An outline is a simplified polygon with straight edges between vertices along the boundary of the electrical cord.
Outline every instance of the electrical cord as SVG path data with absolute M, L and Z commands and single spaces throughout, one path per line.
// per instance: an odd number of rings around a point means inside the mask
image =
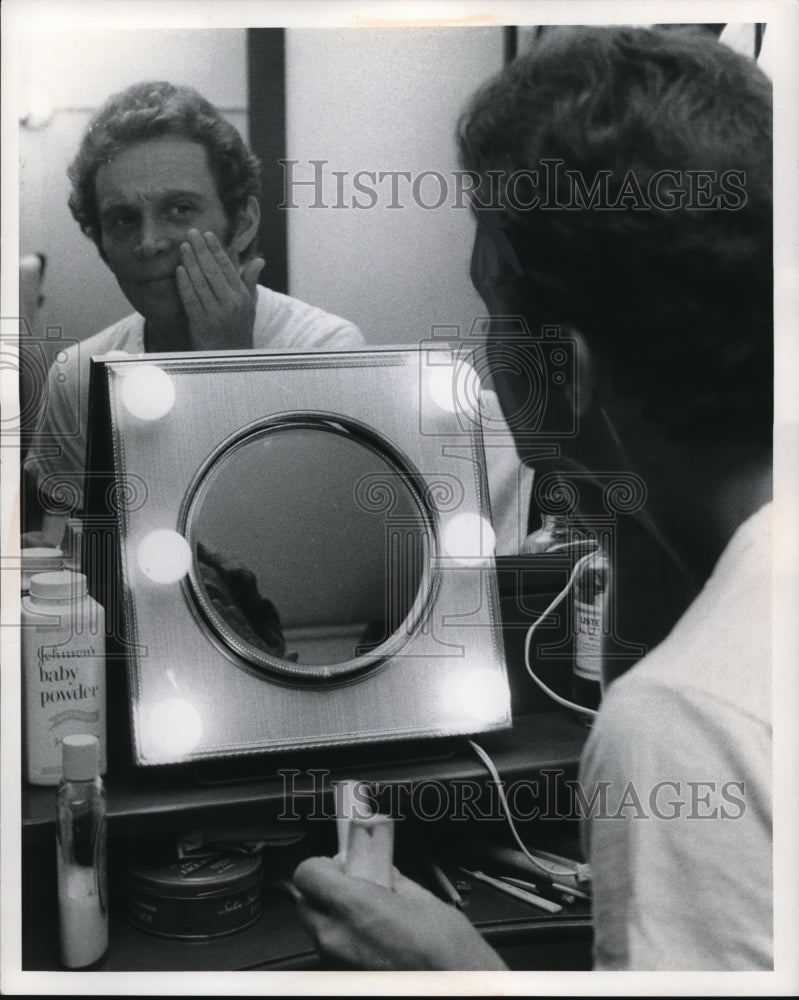
M 573 869 L 562 865 L 549 867 L 539 858 L 533 855 L 524 844 L 515 826 L 498 771 L 487 752 L 473 740 L 469 740 L 469 744 L 486 767 L 497 786 L 499 798 L 514 840 L 524 855 L 536 869 L 547 877 L 554 880 L 568 876 L 576 877 L 578 881 L 590 881 L 590 865 L 582 863 L 576 863 Z M 561 602 L 573 587 L 575 579 L 585 564 L 595 556 L 596 548 L 577 560 L 564 588 L 530 626 L 526 635 L 524 649 L 524 661 L 526 670 L 534 682 L 555 702 L 565 707 L 593 717 L 597 715 L 596 711 L 566 699 L 549 688 L 535 673 L 530 662 L 530 652 L 532 636 L 539 625 Z M 585 540 L 581 540 L 576 543 L 568 543 L 558 548 L 564 549 L 572 545 L 583 545 Z
M 590 881 L 590 868 L 588 864 L 575 862 L 573 867 L 555 863 L 550 867 L 539 858 L 532 854 L 521 838 L 516 828 L 505 794 L 502 782 L 497 769 L 487 752 L 473 740 L 468 740 L 470 745 L 487 769 L 497 787 L 499 799 L 503 808 L 511 833 L 517 845 L 536 870 L 540 872 L 553 881 L 567 877 L 574 877 L 580 882 Z
M 530 662 L 530 651 L 531 641 L 534 631 L 545 618 L 556 608 L 569 592 L 579 571 L 595 554 L 596 549 L 580 558 L 575 564 L 568 581 L 562 590 L 529 628 L 526 635 L 524 649 L 524 662 L 526 670 L 534 682 L 555 702 L 565 707 L 592 717 L 596 717 L 597 711 L 578 704 L 559 695 L 545 684 L 535 673 Z

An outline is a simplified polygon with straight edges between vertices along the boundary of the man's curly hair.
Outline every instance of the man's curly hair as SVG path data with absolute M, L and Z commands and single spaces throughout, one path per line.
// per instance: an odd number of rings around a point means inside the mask
M 496 245 L 504 262 L 486 287 L 505 311 L 521 313 L 534 333 L 547 323 L 578 329 L 613 372 L 618 389 L 639 399 L 641 411 L 675 437 L 729 438 L 741 433 L 770 441 L 773 419 L 772 117 L 770 81 L 754 63 L 708 35 L 688 30 L 617 27 L 549 29 L 529 52 L 517 58 L 475 96 L 458 125 L 462 164 L 488 186 L 492 177 L 501 202 L 504 191 L 496 179 L 527 171 L 521 195 L 503 200 L 501 209 L 476 210 L 481 231 Z M 567 170 L 580 174 L 586 186 L 603 170 L 609 175 L 611 202 L 631 171 L 645 193 L 653 176 L 671 170 L 674 189 L 690 184 L 690 171 L 706 171 L 716 177 L 712 194 L 718 195 L 724 174 L 735 171 L 744 195 L 714 207 L 639 205 L 609 209 L 600 205 L 563 207 L 574 197 Z M 556 200 L 544 186 L 546 160 L 562 161 Z
M 260 165 L 234 126 L 224 118 L 213 105 L 192 88 L 157 81 L 138 83 L 109 98 L 91 120 L 76 156 L 67 171 L 72 187 L 68 203 L 72 213 L 84 233 L 94 241 L 102 253 L 100 224 L 94 183 L 98 169 L 127 147 L 156 137 L 169 136 L 192 140 L 204 146 L 220 200 L 230 221 L 245 207 L 250 196 L 258 197 L 260 190 Z

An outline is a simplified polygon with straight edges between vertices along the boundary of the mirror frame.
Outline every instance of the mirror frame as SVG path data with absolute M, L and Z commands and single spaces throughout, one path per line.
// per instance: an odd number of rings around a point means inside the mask
M 106 607 L 107 621 L 121 623 L 120 655 L 125 659 L 134 764 L 149 766 L 303 749 L 473 734 L 511 726 L 510 696 L 501 631 L 478 388 L 472 345 L 432 341 L 417 348 L 379 348 L 353 352 L 302 354 L 236 351 L 95 358 L 92 363 L 86 526 L 113 526 L 118 572 L 95 571 L 92 593 L 119 607 Z M 427 508 L 432 526 L 428 588 L 419 590 L 407 628 L 389 638 L 373 656 L 350 663 L 335 676 L 301 679 L 253 662 L 218 637 L 192 594 L 192 554 L 183 536 L 194 488 L 231 443 L 258 427 L 308 417 L 359 430 L 389 456 L 399 456 L 400 473 Z M 140 420 L 125 407 L 124 380 L 144 367 L 148 379 L 154 365 L 175 389 L 174 405 L 160 419 Z M 188 560 L 179 578 L 158 582 L 148 576 L 141 558 L 143 539 L 166 528 L 185 546 Z M 465 556 L 451 550 L 449 527 L 469 525 Z M 452 407 L 444 407 L 432 384 L 452 372 Z M 462 401 L 459 394 L 464 371 L 477 383 Z

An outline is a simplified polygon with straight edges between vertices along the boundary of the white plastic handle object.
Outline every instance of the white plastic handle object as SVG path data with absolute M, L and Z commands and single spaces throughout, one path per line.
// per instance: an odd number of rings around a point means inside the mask
M 347 848 L 344 864 L 344 871 L 349 875 L 365 879 L 390 888 L 392 884 L 394 829 L 392 817 L 380 814 L 373 814 L 366 818 L 355 817 L 349 823 Z
M 349 827 L 352 820 L 356 818 L 367 818 L 373 813 L 368 803 L 367 786 L 365 782 L 357 780 L 340 780 L 332 783 L 334 793 L 336 822 L 338 841 L 338 855 L 342 858 L 346 858 L 347 852 Z

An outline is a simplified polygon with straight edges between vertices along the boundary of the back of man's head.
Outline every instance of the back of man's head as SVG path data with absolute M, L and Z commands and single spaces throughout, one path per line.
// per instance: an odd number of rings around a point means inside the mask
M 521 313 L 534 333 L 545 323 L 576 327 L 613 372 L 617 390 L 639 398 L 641 411 L 673 437 L 770 439 L 772 420 L 772 155 L 770 82 L 755 64 L 707 35 L 692 31 L 622 28 L 552 29 L 475 96 L 458 127 L 463 165 L 481 176 L 476 215 L 484 233 L 491 233 L 502 263 L 486 288 L 505 312 Z
M 95 177 L 100 166 L 122 150 L 141 142 L 164 136 L 188 139 L 205 147 L 210 171 L 214 178 L 219 196 L 228 217 L 232 222 L 238 211 L 246 207 L 249 196 L 258 196 L 260 189 L 260 165 L 235 127 L 208 101 L 192 88 L 159 81 L 138 83 L 110 97 L 94 116 L 89 124 L 78 152 L 67 172 L 72 184 L 69 206 L 82 231 L 99 245 L 100 227 L 95 194 Z

